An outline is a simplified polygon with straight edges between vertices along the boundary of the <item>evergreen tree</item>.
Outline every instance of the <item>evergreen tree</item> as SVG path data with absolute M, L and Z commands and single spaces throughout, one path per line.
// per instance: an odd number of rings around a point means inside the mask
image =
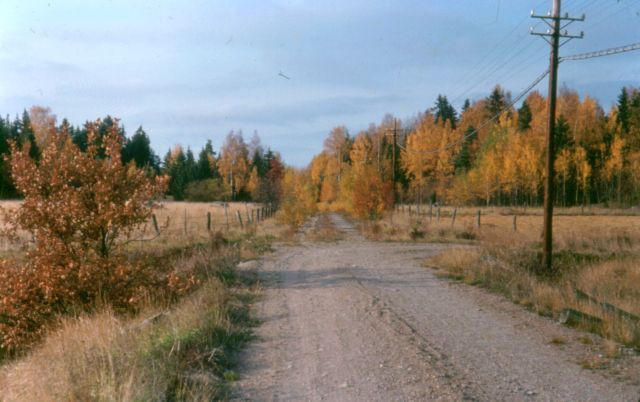
M 446 121 L 449 121 L 451 128 L 455 129 L 457 121 L 457 113 L 455 109 L 449 102 L 446 96 L 438 95 L 435 105 L 434 110 L 434 118 L 436 123 L 440 122 L 444 125 Z
M 472 106 L 471 105 L 470 99 L 466 98 L 463 105 L 462 109 L 462 113 L 463 113 Z
M 526 130 L 530 129 L 532 117 L 532 113 L 530 108 L 526 100 L 521 104 L 523 105 L 518 109 L 518 130 L 522 132 L 526 131 Z
M 194 155 L 190 148 L 188 146 L 185 158 L 185 171 L 184 175 L 185 175 L 186 184 L 194 180 L 196 176 L 196 163 Z
M 456 174 L 464 173 L 468 171 L 471 167 L 471 144 L 476 140 L 477 136 L 477 132 L 473 126 L 469 126 L 465 131 L 463 141 L 459 153 L 455 156 L 454 163 Z
M 151 168 L 157 172 L 158 167 L 157 164 L 157 158 L 150 145 L 150 140 L 148 136 L 141 125 L 123 148 L 122 155 L 123 153 L 123 163 L 127 163 L 133 160 L 138 168 L 147 167 Z
M 618 103 L 617 107 L 618 111 L 616 118 L 616 122 L 620 125 L 623 134 L 627 134 L 629 131 L 629 124 L 630 116 L 629 99 L 627 89 L 623 87 L 620 94 L 618 98 Z
M 214 150 L 211 141 L 209 139 L 201 151 L 200 151 L 198 160 L 196 166 L 195 180 L 202 180 L 214 178 L 219 177 L 215 161 L 216 161 L 216 154 Z
M 186 157 L 181 147 L 176 147 L 173 151 L 169 150 L 164 159 L 165 173 L 170 177 L 168 191 L 169 189 L 169 194 L 173 196 L 174 200 L 183 200 L 185 196 L 185 192 L 188 182 L 186 168 Z
M 508 103 L 508 99 L 510 96 L 504 92 L 500 85 L 496 85 L 492 92 L 490 96 L 486 98 L 486 107 L 485 105 L 487 116 L 490 118 L 497 117 L 506 110 Z
M 11 177 L 10 168 L 8 164 L 6 163 L 5 158 L 9 153 L 9 149 L 8 142 L 11 134 L 10 119 L 5 120 L 0 117 L 0 198 L 8 198 L 16 196 L 15 191 Z
M 566 118 L 562 114 L 557 120 L 555 130 L 555 151 L 557 155 L 560 151 L 573 145 L 573 139 L 570 134 L 570 126 Z

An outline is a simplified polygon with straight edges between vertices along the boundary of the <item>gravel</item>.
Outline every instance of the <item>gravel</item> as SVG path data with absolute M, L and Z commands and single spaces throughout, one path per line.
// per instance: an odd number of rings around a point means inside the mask
M 576 341 L 559 346 L 550 342 L 553 338 L 576 339 L 580 334 L 479 289 L 440 279 L 422 265 L 423 260 L 449 246 L 440 244 L 366 242 L 352 226 L 338 215 L 330 214 L 335 226 L 345 234 L 345 239 L 337 243 L 302 243 L 298 246 L 282 247 L 262 261 L 259 271 L 265 288 L 264 298 L 254 309 L 262 324 L 256 330 L 257 338 L 240 357 L 240 378 L 233 391 L 232 400 L 279 401 L 422 401 L 426 400 L 535 401 L 639 401 L 640 386 L 607 378 L 601 373 L 583 369 L 579 363 L 590 352 Z

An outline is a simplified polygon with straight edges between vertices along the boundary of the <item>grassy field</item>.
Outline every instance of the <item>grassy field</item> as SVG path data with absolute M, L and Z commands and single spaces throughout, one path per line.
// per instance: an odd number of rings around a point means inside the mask
M 601 209 L 557 209 L 554 221 L 554 270 L 551 274 L 541 271 L 540 245 L 542 230 L 542 209 L 476 208 L 440 208 L 439 218 L 436 209 L 421 208 L 421 214 L 414 205 L 411 211 L 406 207 L 387 216 L 383 221 L 363 225 L 364 232 L 371 238 L 386 241 L 437 241 L 464 245 L 456 246 L 426 262 L 427 266 L 437 269 L 441 275 L 483 287 L 500 294 L 545 316 L 567 319 L 568 309 L 588 314 L 588 318 L 571 315 L 569 321 L 576 325 L 628 346 L 640 349 L 640 322 L 632 316 L 640 316 L 640 217 L 635 209 L 623 210 Z M 480 209 L 480 227 L 476 224 Z M 625 311 L 621 315 L 615 308 Z
M 143 224 L 129 241 L 133 249 L 156 247 L 163 247 L 170 244 L 187 244 L 191 242 L 206 239 L 209 235 L 209 229 L 213 232 L 236 232 L 249 230 L 265 232 L 265 222 L 258 222 L 258 211 L 264 206 L 260 204 L 239 202 L 227 203 L 226 212 L 224 202 L 181 202 L 163 201 L 158 204 L 154 211 L 159 232 L 156 231 L 153 219 Z M 28 244 L 30 239 L 26 234 L 19 234 L 18 242 L 10 241 L 7 237 L 0 236 L 0 253 L 13 252 Z M 6 213 L 11 214 L 19 205 L 20 201 L 0 201 L 0 206 Z M 238 217 L 239 213 L 242 220 L 242 228 Z M 274 229 L 273 224 L 267 225 Z M 211 219 L 209 227 L 209 215 Z

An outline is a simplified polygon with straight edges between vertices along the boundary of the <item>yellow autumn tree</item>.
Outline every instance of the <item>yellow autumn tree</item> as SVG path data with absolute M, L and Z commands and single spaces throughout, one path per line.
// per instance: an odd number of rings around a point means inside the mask
M 572 154 L 569 148 L 565 148 L 560 151 L 556 157 L 554 166 L 556 173 L 556 180 L 562 184 L 562 205 L 566 207 L 566 184 L 570 176 L 571 172 L 573 159 Z
M 258 197 L 258 193 L 260 181 L 257 168 L 258 167 L 254 166 L 251 171 L 246 187 L 247 192 L 251 194 L 253 200 L 256 200 Z
M 625 158 L 624 152 L 625 142 L 620 136 L 616 135 L 614 138 L 610 147 L 610 151 L 609 158 L 606 160 L 602 170 L 603 179 L 610 182 L 611 194 L 615 185 L 616 191 L 616 199 L 619 204 L 621 200 L 621 194 L 622 182 Z
M 225 184 L 232 194 L 232 198 L 235 198 L 240 191 L 244 190 L 249 176 L 248 149 L 241 132 L 234 133 L 232 130 L 227 136 L 220 152 L 219 170 Z
M 367 165 L 371 164 L 373 161 L 373 147 L 372 142 L 370 138 L 366 132 L 362 132 L 356 136 L 356 137 L 350 151 L 350 159 L 354 167 L 358 168 Z
M 586 150 L 582 146 L 578 146 L 574 152 L 573 157 L 573 163 L 576 169 L 577 182 L 578 186 L 578 190 L 581 190 L 583 194 L 582 204 L 583 206 L 588 199 L 589 182 L 591 177 L 591 173 L 592 169 L 587 158 L 587 154 Z M 579 191 L 576 191 L 576 204 L 580 203 L 579 202 L 578 197 Z
M 316 212 L 317 208 L 317 188 L 311 180 L 308 170 L 299 170 L 292 168 L 285 168 L 281 186 L 281 195 L 280 210 L 278 216 L 281 221 L 295 228 L 305 222 L 308 217 Z
M 452 129 L 447 120 L 444 124 L 435 123 L 432 114 L 427 114 L 420 122 L 414 131 L 407 137 L 406 146 L 402 153 L 402 165 L 412 180 L 412 186 L 416 189 L 422 189 L 428 186 L 438 193 L 446 188 L 452 178 L 454 171 L 453 157 L 459 146 Z

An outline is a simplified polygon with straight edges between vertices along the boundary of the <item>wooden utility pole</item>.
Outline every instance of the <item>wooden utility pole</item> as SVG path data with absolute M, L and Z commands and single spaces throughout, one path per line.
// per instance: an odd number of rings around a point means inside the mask
M 550 31 L 543 33 L 532 32 L 533 35 L 541 36 L 551 45 L 550 58 L 548 100 L 547 104 L 548 112 L 548 118 L 546 142 L 547 142 L 546 171 L 544 190 L 544 211 L 543 234 L 543 259 L 542 263 L 547 272 L 552 272 L 552 255 L 553 203 L 555 190 L 554 176 L 555 146 L 554 142 L 556 119 L 557 78 L 559 59 L 559 46 L 574 38 L 583 38 L 583 33 L 579 36 L 568 35 L 566 31 L 562 34 L 561 30 L 573 22 L 584 20 L 584 15 L 580 19 L 567 16 L 561 17 L 561 0 L 553 0 L 553 7 L 550 15 L 543 16 L 535 15 L 532 11 L 532 17 L 541 19 L 550 27 Z M 560 38 L 568 39 L 560 45 Z M 561 28 L 561 22 L 568 22 Z

